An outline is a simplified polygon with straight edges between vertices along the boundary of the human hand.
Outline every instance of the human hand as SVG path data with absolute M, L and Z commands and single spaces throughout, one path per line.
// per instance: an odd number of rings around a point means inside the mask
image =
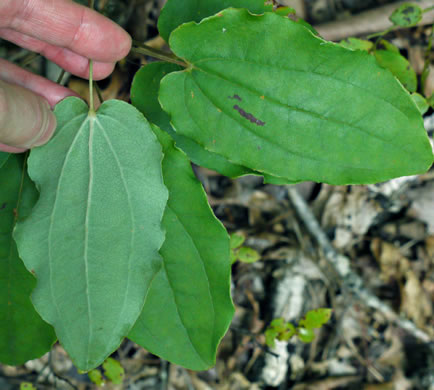
M 89 78 L 89 59 L 93 59 L 93 79 L 98 80 L 107 77 L 113 70 L 116 62 L 127 55 L 131 46 L 131 39 L 125 31 L 113 22 L 94 11 L 68 0 L 0 0 L 0 37 L 32 51 L 38 52 L 67 71 L 84 78 Z M 0 151 L 16 153 L 47 142 L 54 132 L 56 125 L 55 117 L 50 108 L 66 97 L 76 95 L 72 91 L 55 83 L 26 71 L 0 58 Z

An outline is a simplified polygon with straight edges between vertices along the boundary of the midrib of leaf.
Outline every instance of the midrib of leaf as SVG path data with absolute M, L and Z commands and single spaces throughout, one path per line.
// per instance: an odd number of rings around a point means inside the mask
M 399 108 L 393 104 L 389 101 L 382 97 L 377 95 L 370 90 L 361 86 L 345 80 L 321 73 L 309 70 L 291 68 L 280 66 L 276 66 L 272 64 L 266 63 L 256 62 L 234 58 L 226 59 L 228 58 L 211 57 L 198 60 L 198 61 L 191 64 L 186 60 L 184 59 L 187 63 L 193 66 L 192 67 L 205 72 L 211 72 L 208 70 L 206 70 L 197 66 L 198 63 L 209 61 L 238 62 L 243 64 L 247 63 L 248 64 L 266 68 L 266 67 L 274 69 L 282 70 L 288 72 L 305 73 L 310 74 L 312 73 L 321 77 L 324 78 L 339 82 L 345 85 L 350 85 L 365 92 L 390 106 L 408 119 L 408 115 Z M 317 67 L 323 64 L 319 63 Z M 222 77 L 219 74 L 218 77 Z
M 55 195 L 55 199 L 52 212 L 50 216 L 50 222 L 48 234 L 48 261 L 50 276 L 49 275 L 50 283 L 50 291 L 53 303 L 58 315 L 60 321 L 63 322 L 59 307 L 55 298 L 54 293 L 53 283 L 52 276 L 53 276 L 52 269 L 52 263 L 51 244 L 52 234 L 53 220 L 57 205 L 57 201 L 64 172 L 65 168 L 70 156 L 73 149 L 83 130 L 86 126 L 89 120 L 89 117 L 87 117 L 79 128 L 71 144 L 65 157 L 59 177 Z M 69 123 L 71 123 L 82 115 L 79 115 L 71 120 Z M 69 338 L 66 331 L 65 336 L 69 341 Z
M 198 70 L 210 76 L 212 76 L 218 79 L 222 79 L 227 82 L 241 88 L 245 89 L 253 94 L 257 95 L 258 97 L 263 96 L 267 100 L 275 104 L 291 110 L 303 113 L 317 118 L 326 122 L 330 122 L 349 127 L 365 134 L 369 136 L 377 139 L 385 144 L 389 147 L 392 146 L 398 150 L 407 152 L 404 145 L 394 145 L 391 140 L 387 140 L 375 133 L 371 133 L 365 129 L 349 123 L 330 117 L 326 117 L 322 114 L 312 111 L 296 107 L 279 101 L 269 96 L 260 93 L 248 87 L 250 86 L 240 84 L 220 74 L 198 68 Z M 191 76 L 192 79 L 207 99 L 216 107 L 223 109 L 215 104 L 211 99 L 200 87 L 197 81 Z M 307 158 L 315 161 L 324 162 L 324 160 L 316 159 L 308 156 Z M 407 120 L 409 118 L 395 107 L 396 106 L 390 105 L 395 109 L 405 116 Z M 259 137 L 275 145 L 279 145 L 269 140 L 261 137 Z M 234 116 L 230 115 L 225 111 L 226 115 L 234 119 Z M 292 154 L 302 156 L 295 152 L 291 151 Z M 242 123 L 237 120 L 238 123 Z
M 216 324 L 215 317 L 215 308 L 213 299 L 211 292 L 211 288 L 208 276 L 204 262 L 199 250 L 193 237 L 192 237 L 183 223 L 178 217 L 177 213 L 167 204 L 167 206 L 172 212 L 178 222 L 179 222 L 183 229 L 187 234 L 197 254 L 201 261 L 201 265 L 205 275 L 208 287 L 209 299 L 210 299 L 213 311 L 213 335 L 215 335 L 215 328 Z M 196 347 L 192 341 L 189 334 L 187 329 L 181 316 L 178 309 L 178 306 L 176 305 L 178 315 L 188 336 L 190 342 L 196 351 Z M 168 277 L 169 283 L 173 294 L 173 288 Z M 174 293 L 174 298 L 175 302 L 177 302 L 175 294 Z M 168 276 L 167 273 L 166 271 L 166 275 Z M 164 260 L 163 263 L 164 265 Z
M 192 77 L 192 80 L 208 101 L 215 107 L 221 110 L 221 112 L 226 114 L 230 119 L 237 123 L 254 136 L 265 141 L 286 153 L 290 153 L 303 159 L 312 161 L 323 164 L 330 165 L 331 163 L 325 160 L 318 159 L 283 148 L 281 144 L 275 142 L 275 141 L 264 138 L 255 133 L 248 127 L 246 123 L 236 116 L 234 117 L 226 113 L 224 109 L 215 104 L 203 91 Z M 220 154 L 230 162 L 234 164 L 246 164 L 246 161 L 237 162 L 233 162 L 230 156 L 209 149 L 208 145 L 205 145 L 197 140 L 195 142 L 209 152 Z M 344 163 L 340 163 L 341 167 L 357 170 L 376 172 L 378 171 L 378 169 L 367 167 L 355 167 Z M 194 116 L 192 114 L 190 109 L 186 103 L 186 99 L 182 99 L 186 112 L 192 121 L 196 124 L 199 129 L 201 128 Z M 253 172 L 269 175 L 273 177 L 280 177 L 260 167 L 255 167 Z M 285 178 L 295 183 L 300 181 L 297 179 L 287 177 Z M 185 84 L 186 78 L 184 78 L 184 96 L 186 96 L 186 88 Z M 176 130 L 175 123 L 171 122 L 172 127 Z M 382 171 L 387 171 L 394 168 L 386 168 Z
M 91 305 L 89 285 L 89 266 L 88 257 L 89 235 L 89 218 L 92 201 L 93 179 L 94 175 L 93 168 L 93 147 L 94 127 L 96 119 L 95 114 L 89 113 L 88 117 L 89 125 L 89 142 L 88 146 L 89 166 L 89 174 L 88 193 L 86 209 L 85 222 L 85 232 L 84 255 L 85 270 L 86 286 L 86 292 L 88 311 L 87 309 L 89 326 L 87 349 L 87 359 L 86 366 L 89 366 L 90 347 L 92 336 L 92 329 L 91 322 L 92 324 Z
M 135 223 L 135 219 L 132 205 L 131 200 L 131 196 L 125 178 L 124 173 L 117 154 L 106 132 L 98 119 L 99 118 L 95 118 L 96 123 L 102 132 L 112 154 L 115 159 L 122 181 L 127 196 L 130 215 L 131 223 L 131 230 L 132 232 L 130 242 L 130 250 L 128 258 L 128 273 L 127 286 L 124 293 L 124 300 L 122 306 L 122 311 L 124 311 L 126 306 L 126 300 L 130 286 L 131 268 L 131 260 L 132 250 L 134 243 Z M 105 117 L 113 121 L 118 123 L 123 126 L 120 122 L 116 120 L 116 119 L 106 115 L 99 115 Z M 120 313 L 116 327 L 119 323 L 119 320 L 123 317 Z M 133 323 L 130 328 L 135 324 Z
M 224 109 L 219 107 L 202 89 L 193 78 L 191 78 L 203 95 L 215 108 L 220 109 L 224 113 L 232 120 L 237 123 L 255 137 L 262 139 L 267 142 L 286 152 L 288 152 L 296 156 L 306 159 L 319 162 L 324 162 L 321 160 L 317 159 L 307 156 L 302 155 L 296 152 L 288 150 L 283 148 L 282 145 L 272 140 L 265 139 L 254 132 L 250 129 L 242 119 L 236 116 L 232 116 L 227 113 Z M 184 105 L 189 116 L 196 125 L 201 128 L 196 120 L 192 114 L 190 109 L 185 102 L 187 101 L 184 98 Z M 184 96 L 186 96 L 186 88 L 185 81 L 188 79 L 184 78 Z M 255 171 L 267 173 L 265 170 L 260 170 L 259 168 L 255 168 Z M 208 150 L 207 146 L 199 143 L 203 147 Z M 225 156 L 230 162 L 230 158 Z M 241 162 L 242 165 L 245 162 Z

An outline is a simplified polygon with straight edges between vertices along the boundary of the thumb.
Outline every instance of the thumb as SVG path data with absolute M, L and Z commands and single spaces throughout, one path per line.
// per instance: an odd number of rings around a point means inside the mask
M 20 152 L 35 146 L 39 146 L 45 143 L 50 139 L 56 128 L 56 119 L 47 101 L 42 97 L 20 86 L 10 84 L 0 80 L 0 150 L 7 152 Z

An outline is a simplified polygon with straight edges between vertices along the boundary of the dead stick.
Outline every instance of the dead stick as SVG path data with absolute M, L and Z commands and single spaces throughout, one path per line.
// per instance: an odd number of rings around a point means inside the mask
M 350 266 L 350 262 L 348 258 L 340 254 L 335 250 L 310 209 L 295 187 L 288 186 L 288 195 L 298 215 L 304 223 L 309 232 L 316 240 L 323 251 L 326 259 L 331 265 L 340 277 L 344 285 L 352 294 L 369 307 L 378 310 L 399 327 L 407 331 L 416 338 L 426 343 L 431 341 L 430 336 L 424 331 L 420 329 L 412 322 L 402 318 L 386 304 L 371 292 L 366 289 L 362 280 L 358 275 L 353 272 Z
M 315 28 L 324 39 L 334 41 L 338 41 L 351 36 L 362 36 L 383 31 L 392 26 L 392 24 L 388 19 L 392 12 L 404 2 L 399 2 L 366 11 L 344 20 L 335 21 L 314 26 Z M 434 11 L 424 13 L 422 21 L 418 24 L 420 25 L 434 24 Z M 413 2 L 423 9 L 433 5 L 431 0 L 425 0 L 427 1 Z

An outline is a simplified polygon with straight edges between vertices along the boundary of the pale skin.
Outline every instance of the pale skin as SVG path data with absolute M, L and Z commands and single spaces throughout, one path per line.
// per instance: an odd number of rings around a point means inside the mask
M 41 54 L 67 71 L 82 78 L 89 78 L 89 59 L 93 60 L 93 80 L 100 80 L 110 75 L 114 68 L 115 63 L 127 55 L 131 47 L 131 38 L 121 27 L 94 11 L 68 0 L 0 0 L 0 38 L 7 40 L 25 48 Z M 23 152 L 33 147 L 42 145 L 48 141 L 55 131 L 56 121 L 52 108 L 64 98 L 76 95 L 72 91 L 55 83 L 26 71 L 0 58 L 0 151 L 15 153 Z

